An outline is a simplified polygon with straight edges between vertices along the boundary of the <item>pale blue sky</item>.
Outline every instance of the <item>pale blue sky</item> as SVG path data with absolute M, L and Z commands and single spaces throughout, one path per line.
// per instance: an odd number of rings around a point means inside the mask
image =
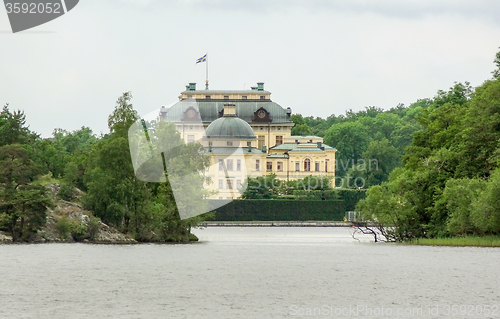
M 12 108 L 25 110 L 31 128 L 48 138 L 55 127 L 73 130 L 89 125 L 96 133 L 107 132 L 107 116 L 112 112 L 116 99 L 125 91 L 132 91 L 134 106 L 142 116 L 159 107 L 173 103 L 188 82 L 196 82 L 202 88 L 205 77 L 205 64 L 195 64 L 195 60 L 208 51 L 211 89 L 244 89 L 262 80 L 275 101 L 284 107 L 291 107 L 294 113 L 325 117 L 333 113 L 340 114 L 349 109 L 359 110 L 371 105 L 387 109 L 401 103 L 409 104 L 420 98 L 433 97 L 438 89 L 447 89 L 456 81 L 469 81 L 476 87 L 491 76 L 494 56 L 500 46 L 500 4 L 496 1 L 367 1 L 287 0 L 231 1 L 227 0 L 185 1 L 145 0 L 81 0 L 77 7 L 62 17 L 24 33 L 12 34 L 5 9 L 0 7 L 0 103 L 9 102 Z

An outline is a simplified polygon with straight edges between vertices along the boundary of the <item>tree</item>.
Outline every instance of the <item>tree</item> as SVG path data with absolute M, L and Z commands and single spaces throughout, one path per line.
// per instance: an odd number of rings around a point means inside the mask
M 324 139 L 326 144 L 336 148 L 337 149 L 336 158 L 337 168 L 339 176 L 343 176 L 349 167 L 357 163 L 358 160 L 362 158 L 362 152 L 364 152 L 370 143 L 370 139 L 367 133 L 367 129 L 360 122 L 347 122 L 345 123 L 335 124 L 326 131 Z
M 350 180 L 355 181 L 362 179 L 362 185 L 358 185 L 353 182 L 348 184 L 346 181 L 344 187 L 350 187 L 354 188 L 361 187 L 367 187 L 380 184 L 388 179 L 389 175 L 393 169 L 399 166 L 400 160 L 398 150 L 385 138 L 380 141 L 372 141 L 369 145 L 366 151 L 362 152 L 362 160 L 358 161 L 358 164 L 348 170 L 347 174 Z
M 498 167 L 492 174 L 486 185 L 485 189 L 477 196 L 477 200 L 472 202 L 471 217 L 473 224 L 478 230 L 479 234 L 500 234 L 500 200 L 499 202 L 500 194 L 500 170 Z
M 132 161 L 128 133 L 129 128 L 137 119 L 137 113 L 129 103 L 131 96 L 126 92 L 117 102 L 117 106 L 109 118 L 109 126 L 112 133 L 107 137 L 101 139 L 92 146 L 84 175 L 84 182 L 88 190 L 84 198 L 84 205 L 95 212 L 95 215 L 124 232 L 133 234 L 138 241 L 184 241 L 192 239 L 190 232 L 191 227 L 200 221 L 201 217 L 181 219 L 180 212 L 202 210 L 204 204 L 201 200 L 208 195 L 202 188 L 206 178 L 202 173 L 209 166 L 209 158 L 203 155 L 201 144 L 190 143 L 185 145 L 173 123 L 166 123 L 161 120 L 147 124 L 151 129 L 148 143 L 141 144 L 139 150 L 147 159 L 152 154 L 157 154 L 135 173 Z M 137 178 L 136 174 L 142 178 L 151 173 L 158 173 L 163 176 L 155 177 L 155 182 L 146 182 Z M 151 171 L 151 167 L 158 168 L 158 164 L 162 171 Z M 130 138 L 133 142 L 135 136 L 132 132 Z
M 111 133 L 123 137 L 127 137 L 128 131 L 129 129 L 139 118 L 137 111 L 133 109 L 132 103 L 129 103 L 132 98 L 132 94 L 130 91 L 122 94 L 122 96 L 118 98 L 115 108 L 108 118 L 108 127 Z
M 32 133 L 26 125 L 26 117 L 23 111 L 17 111 L 11 112 L 9 109 L 9 104 L 6 104 L 0 114 L 0 146 L 4 145 L 13 144 L 20 144 L 31 143 L 37 138 L 36 134 Z
M 496 64 L 496 68 L 493 72 L 492 70 L 493 78 L 496 79 L 500 79 L 500 50 L 498 53 L 497 51 L 494 61 L 495 66 Z
M 302 135 L 304 136 L 313 134 L 313 132 L 311 128 L 306 124 L 298 124 L 292 128 L 291 134 L 294 135 Z
M 29 240 L 45 222 L 46 217 L 45 215 L 46 209 L 52 205 L 51 201 L 44 187 L 31 184 L 37 176 L 37 169 L 29 157 L 27 151 L 19 144 L 0 146 L 0 229 L 8 230 L 11 234 L 14 241 L 18 241 Z
M 246 184 L 246 188 L 241 197 L 243 199 L 268 199 L 275 198 L 279 195 L 279 191 L 283 185 L 283 182 L 277 179 L 275 174 L 270 174 L 268 175 L 261 176 L 253 178 L 248 177 L 245 183 Z
M 472 204 L 476 199 L 484 190 L 486 185 L 486 181 L 481 179 L 449 179 L 446 183 L 446 185 L 440 198 L 436 200 L 435 206 L 440 209 L 447 210 L 449 217 L 446 224 L 447 229 L 452 235 L 457 236 L 469 235 L 477 233 L 477 229 L 474 225 L 471 219 L 471 214 Z

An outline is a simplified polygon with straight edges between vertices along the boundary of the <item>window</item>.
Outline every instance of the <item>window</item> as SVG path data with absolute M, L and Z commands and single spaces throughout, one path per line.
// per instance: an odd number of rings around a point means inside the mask
M 315 162 L 315 171 L 318 171 L 316 172 L 320 171 L 320 163 L 319 162 Z
M 329 160 L 326 160 L 325 163 L 325 172 L 329 172 L 328 171 Z
M 206 95 L 205 98 L 207 99 L 211 99 L 211 96 L 210 95 Z
M 239 159 L 237 159 L 236 169 L 237 171 L 241 171 L 241 160 Z
M 241 187 L 241 180 L 237 179 L 236 182 L 236 189 L 238 189 L 238 191 Z
M 219 179 L 218 186 L 219 189 L 223 189 L 223 180 L 221 179 Z
M 227 169 L 227 171 L 233 171 L 233 159 L 227 159 L 226 163 Z
M 194 143 L 195 140 L 195 136 L 193 135 L 188 135 L 188 143 Z
M 304 171 L 310 171 L 310 159 L 305 159 L 304 162 Z
M 248 148 L 249 147 L 251 147 L 251 142 L 249 140 L 247 143 Z
M 277 130 L 281 130 L 281 129 L 280 125 L 278 128 L 277 126 Z
M 278 172 L 282 172 L 283 170 L 283 162 L 277 162 L 277 170 Z
M 276 136 L 276 145 L 279 145 L 283 143 L 283 136 Z
M 258 147 L 261 151 L 263 148 L 264 145 L 265 147 L 265 136 L 260 135 L 259 137 L 258 135 Z
M 266 169 L 267 167 L 267 172 L 272 172 L 272 162 L 267 162 L 267 164 Z
M 223 159 L 219 159 L 219 171 L 224 171 L 224 163 Z
M 301 163 L 297 162 L 295 164 L 295 171 L 300 171 L 300 164 Z
M 265 100 L 265 96 L 260 96 L 261 101 L 262 100 Z
M 229 96 L 228 95 L 224 95 L 224 99 L 229 99 Z
M 228 189 L 232 189 L 233 187 L 233 185 L 232 180 L 228 179 L 227 180 L 227 187 Z
M 247 99 L 247 96 L 243 95 L 245 96 L 242 96 L 242 99 L 245 100 Z
M 255 167 L 256 171 L 260 171 L 260 161 L 258 158 L 256 161 L 256 166 Z
M 233 141 L 227 141 L 227 146 L 233 146 Z

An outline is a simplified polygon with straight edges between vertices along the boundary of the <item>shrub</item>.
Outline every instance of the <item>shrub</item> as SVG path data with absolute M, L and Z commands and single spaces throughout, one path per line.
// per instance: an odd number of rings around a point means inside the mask
M 62 182 L 59 189 L 58 194 L 59 197 L 64 200 L 71 201 L 74 197 L 74 188 L 71 184 L 64 182 Z
M 88 235 L 91 239 L 95 239 L 96 236 L 100 228 L 101 221 L 100 218 L 96 217 L 90 217 L 90 218 L 87 229 L 88 233 Z
M 72 231 L 75 226 L 73 221 L 72 221 L 66 217 L 62 217 L 57 220 L 56 227 L 58 231 L 60 236 L 63 240 L 68 238 Z

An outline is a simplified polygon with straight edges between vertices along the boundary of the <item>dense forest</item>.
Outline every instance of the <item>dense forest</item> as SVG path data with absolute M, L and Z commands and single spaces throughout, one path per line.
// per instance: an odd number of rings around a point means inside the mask
M 434 103 L 432 99 L 425 98 L 417 101 L 407 107 L 401 104 L 386 111 L 377 107 L 366 107 L 363 111 L 355 112 L 349 110 L 343 115 L 338 116 L 332 115 L 326 119 L 309 117 L 304 117 L 299 114 L 291 116 L 292 121 L 296 124 L 292 131 L 292 135 L 314 135 L 323 137 L 326 144 L 336 148 L 336 174 L 337 178 L 336 186 L 346 188 L 366 188 L 373 185 L 378 185 L 382 182 L 387 180 L 390 172 L 400 165 L 400 159 L 405 153 L 406 147 L 410 145 L 414 133 L 421 129 L 421 125 L 417 119 L 420 113 Z M 446 93 L 440 91 L 441 95 Z
M 480 87 L 473 88 L 468 84 L 457 83 L 447 92 L 440 91 L 431 104 L 416 117 L 421 128 L 415 132 L 411 143 L 404 151 L 401 161 L 401 166 L 393 170 L 387 182 L 368 188 L 367 198 L 359 203 L 358 208 L 366 219 L 376 223 L 389 239 L 399 241 L 426 238 L 475 235 L 479 236 L 500 234 L 500 51 L 494 61 L 496 68 L 493 72 L 493 78 L 484 82 Z
M 180 220 L 170 183 L 148 183 L 140 181 L 135 177 L 129 150 L 128 129 L 139 118 L 131 103 L 131 92 L 126 92 L 118 100 L 114 110 L 108 119 L 109 134 L 97 137 L 88 126 L 73 132 L 55 128 L 52 139 L 43 139 L 26 126 L 26 115 L 21 111 L 12 111 L 5 105 L 0 115 L 0 230 L 8 232 L 15 241 L 30 241 L 45 222 L 47 209 L 55 205 L 46 187 L 49 183 L 60 183 L 58 198 L 69 201 L 78 201 L 87 209 L 94 212 L 95 217 L 140 241 L 186 241 L 192 239 L 190 228 L 201 220 L 201 217 Z M 74 233 L 73 237 L 86 238 L 86 233 L 92 233 L 91 227 L 61 218 L 57 223 L 62 232 Z M 199 146 L 184 147 L 182 158 L 187 161 L 193 158 L 200 158 Z M 165 125 L 164 130 L 171 131 L 169 137 L 177 139 L 180 144 L 182 140 L 172 125 Z M 78 189 L 85 195 L 77 197 Z

